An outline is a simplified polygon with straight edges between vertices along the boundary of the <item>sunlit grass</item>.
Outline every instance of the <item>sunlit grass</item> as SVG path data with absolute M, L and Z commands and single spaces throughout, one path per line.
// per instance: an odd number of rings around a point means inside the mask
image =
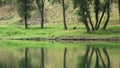
M 68 25 L 68 30 L 64 30 L 63 26 L 62 24 L 58 25 L 60 24 L 56 25 L 46 25 L 44 29 L 41 29 L 40 26 L 36 25 L 38 26 L 32 26 L 30 25 L 28 29 L 25 29 L 23 25 L 16 25 L 10 26 L 12 25 L 6 26 L 0 26 L 0 37 L 3 38 L 21 38 L 25 37 L 23 38 L 28 37 L 52 37 L 67 36 L 85 36 L 100 37 L 120 37 L 120 29 L 119 31 L 120 27 L 118 26 L 108 26 L 108 27 L 105 31 L 101 29 L 100 30 L 89 33 L 86 33 L 86 30 L 84 26 L 82 25 L 83 26 L 76 25 L 78 24 L 74 25 Z M 73 27 L 75 27 L 78 29 L 73 29 Z
M 108 47 L 112 49 L 113 48 L 118 48 L 119 50 L 120 46 L 120 42 L 108 42 L 104 41 L 106 42 L 100 41 L 83 41 L 79 42 L 81 41 L 76 42 L 78 41 L 74 42 L 69 43 L 71 42 L 66 43 L 68 42 L 63 42 L 49 41 L 22 41 L 18 40 L 20 41 L 16 40 L 1 40 L 0 43 L 0 47 L 3 48 L 1 47 L 5 48 L 3 47 L 7 48 L 5 47 L 10 48 L 27 48 L 25 47 L 30 48 L 42 48 L 40 47 L 49 48 L 67 48 L 65 47 L 70 48 L 85 48 L 87 46 L 92 46 L 101 48 L 106 47 Z

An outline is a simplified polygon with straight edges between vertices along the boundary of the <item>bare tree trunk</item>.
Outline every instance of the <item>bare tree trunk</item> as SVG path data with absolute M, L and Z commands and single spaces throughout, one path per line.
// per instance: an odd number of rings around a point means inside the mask
M 41 15 L 41 28 L 44 28 L 44 0 L 42 0 L 42 6 L 41 10 L 42 8 Z
M 108 24 L 110 17 L 110 0 L 107 0 L 107 19 L 102 29 L 105 30 Z
M 97 30 L 98 21 L 99 15 L 99 0 L 94 0 L 95 4 L 95 16 L 96 20 L 95 29 Z
M 102 14 L 100 18 L 99 22 L 97 26 L 97 31 L 99 29 L 101 22 L 104 16 L 107 4 L 107 1 L 106 1 L 103 9 Z
M 88 24 L 88 22 L 83 23 L 85 24 L 88 34 L 90 32 L 90 28 Z
M 65 5 L 64 0 L 62 0 L 62 4 L 63 10 L 63 17 L 64 25 L 64 29 L 67 30 L 66 18 L 65 9 Z
M 23 1 L 26 3 L 24 3 L 25 7 L 25 17 L 24 15 L 25 23 L 25 28 L 27 29 L 28 28 L 27 21 L 27 0 Z
M 90 15 L 89 17 L 88 17 L 91 25 L 93 32 L 95 29 L 92 22 Z
M 63 68 L 67 68 L 66 65 L 66 60 L 67 48 L 65 48 L 64 51 L 64 57 L 63 64 Z
M 96 11 L 96 21 L 95 28 L 97 31 L 98 19 L 98 13 Z
M 42 6 L 40 5 L 39 0 L 36 0 L 37 5 L 39 9 L 39 11 L 41 15 L 41 28 L 44 28 L 44 2 L 46 1 L 42 0 L 41 0 L 42 2 Z

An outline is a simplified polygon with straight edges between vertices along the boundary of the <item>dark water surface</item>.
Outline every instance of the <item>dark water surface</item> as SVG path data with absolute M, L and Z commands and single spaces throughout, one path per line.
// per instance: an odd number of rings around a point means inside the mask
M 82 44 L 78 43 L 66 43 L 68 44 L 62 43 L 56 44 L 52 43 L 57 46 L 55 47 L 50 44 L 51 47 L 34 47 L 35 44 L 33 44 L 33 47 L 27 47 L 29 46 L 18 48 L 20 47 L 15 47 L 16 44 L 15 43 L 11 45 L 14 45 L 14 47 L 10 48 L 11 44 L 10 42 L 6 45 L 8 46 L 2 47 L 0 49 L 0 68 L 120 68 L 120 47 L 119 43 L 117 43 L 111 44 L 109 47 L 109 44 L 105 44 L 101 42 L 102 44 L 97 45 L 97 44 L 92 45 L 94 46 L 88 44 L 87 46 L 83 45 L 83 42 Z M 48 44 L 40 44 L 39 46 L 50 45 Z M 69 45 L 73 46 L 75 47 L 68 47 Z M 63 47 L 56 47 L 58 46 L 62 45 L 61 46 Z M 4 45 L 2 42 L 1 46 Z M 29 45 L 28 43 L 26 44 L 24 44 L 25 45 Z M 19 45 L 20 46 L 18 43 L 17 46 Z M 38 45 L 37 43 L 36 45 Z M 23 43 L 22 45 L 23 46 Z

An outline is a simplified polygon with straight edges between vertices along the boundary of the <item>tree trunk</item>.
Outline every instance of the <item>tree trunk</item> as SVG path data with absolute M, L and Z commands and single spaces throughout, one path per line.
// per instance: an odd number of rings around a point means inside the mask
M 42 8 L 41 13 L 41 28 L 44 28 L 44 0 L 42 0 L 42 6 L 41 10 Z
M 23 1 L 26 3 L 24 3 L 25 7 L 25 17 L 24 15 L 25 23 L 25 28 L 27 29 L 28 28 L 27 21 L 27 0 Z
M 98 19 L 98 13 L 96 13 L 96 21 L 95 28 L 97 31 Z
M 64 0 L 62 0 L 62 4 L 63 10 L 63 17 L 64 25 L 64 29 L 67 30 L 66 18 L 65 9 L 65 5 Z
M 95 2 L 95 17 L 96 21 L 95 28 L 97 30 L 98 21 L 99 15 L 99 0 L 94 0 Z
M 83 22 L 85 26 L 88 33 L 90 32 L 90 28 L 88 24 L 87 19 L 88 18 L 84 17 L 84 22 Z M 86 16 L 84 12 L 83 11 L 83 16 Z
M 41 15 L 40 18 L 41 16 L 41 28 L 44 28 L 44 0 L 40 0 L 42 1 L 42 6 L 40 5 L 39 0 L 36 0 L 37 5 L 39 9 L 39 11 Z
M 110 0 L 107 0 L 107 19 L 102 29 L 105 30 L 108 24 L 110 17 Z
M 65 48 L 64 51 L 64 57 L 63 64 L 63 68 L 67 68 L 66 65 L 66 60 L 67 48 Z
M 90 26 L 89 28 L 88 22 L 84 22 L 85 25 L 88 33 L 90 32 Z
M 90 15 L 89 17 L 88 17 L 91 25 L 93 32 L 95 29 L 92 22 Z
M 104 16 L 107 4 L 107 1 L 106 1 L 103 9 L 102 14 L 100 18 L 99 22 L 97 26 L 97 31 L 99 29 L 101 22 Z

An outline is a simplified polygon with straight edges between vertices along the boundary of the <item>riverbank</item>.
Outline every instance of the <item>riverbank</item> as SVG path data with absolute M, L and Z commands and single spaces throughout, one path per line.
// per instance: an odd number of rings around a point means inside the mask
M 27 28 L 26 30 L 23 25 L 19 26 L 18 25 L 12 26 L 13 27 L 6 25 L 8 26 L 0 26 L 0 37 L 1 41 L 3 39 L 22 39 L 20 40 L 24 39 L 28 40 L 32 39 L 32 40 L 36 39 L 34 40 L 42 40 L 46 39 L 51 40 L 104 40 L 102 41 L 107 40 L 116 40 L 114 41 L 120 40 L 120 26 L 107 26 L 109 27 L 105 30 L 100 30 L 89 33 L 86 33 L 85 27 L 84 26 L 74 25 L 70 25 L 68 26 L 68 30 L 64 30 L 62 25 L 48 25 L 43 29 L 41 29 L 38 25 L 36 26 L 29 26 L 28 30 Z M 76 27 L 76 29 L 72 29 L 75 27 Z
M 64 37 L 64 39 L 77 39 L 75 40 L 80 39 L 78 40 L 85 39 L 92 39 L 94 40 L 98 38 L 98 39 L 102 39 L 107 38 L 105 39 L 112 38 L 114 39 L 118 38 L 116 39 L 120 38 L 120 26 L 107 26 L 109 27 L 105 30 L 100 30 L 89 33 L 86 33 L 86 30 L 84 26 L 74 25 L 67 25 L 69 26 L 68 29 L 69 30 L 64 30 L 62 25 L 51 25 L 47 26 L 43 29 L 42 29 L 38 26 L 29 26 L 29 29 L 25 29 L 23 25 L 19 26 L 18 25 L 16 26 L 11 26 L 13 27 L 9 26 L 0 26 L 0 39 L 3 39 L 12 38 L 10 39 L 15 38 L 48 38 L 55 39 L 61 37 L 59 38 L 63 37 L 62 38 Z M 76 29 L 72 29 L 75 27 L 76 27 Z
M 59 37 L 46 37 L 48 38 L 40 37 L 26 38 L 8 38 L 5 40 L 30 40 L 43 41 L 48 40 L 61 41 L 120 41 L 120 37 L 114 37 L 108 38 L 94 37 L 84 37 L 80 36 L 82 37 L 78 36 L 63 36 Z

